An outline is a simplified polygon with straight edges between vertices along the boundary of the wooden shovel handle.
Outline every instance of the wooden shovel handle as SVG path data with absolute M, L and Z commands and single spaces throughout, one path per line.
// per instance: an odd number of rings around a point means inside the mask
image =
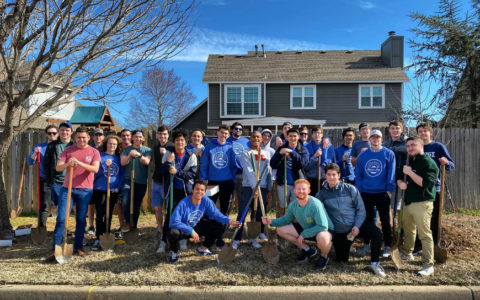
M 135 159 L 136 159 L 135 157 L 132 161 L 131 177 L 130 196 L 130 227 L 134 226 L 133 225 L 133 216 L 134 198 L 134 186 L 135 168 Z
M 37 152 L 37 210 L 40 211 L 40 207 L 41 203 L 40 202 L 40 186 L 41 182 L 40 175 L 40 166 L 41 156 L 40 152 Z
M 438 222 L 437 239 L 438 243 L 440 243 L 441 229 L 442 220 L 443 208 L 444 199 L 445 185 L 445 172 L 446 168 L 445 165 L 441 165 L 441 183 L 440 198 L 439 209 Z
M 73 171 L 73 167 L 69 167 L 69 177 L 68 188 L 67 197 L 66 216 L 65 222 L 64 239 L 63 244 L 66 244 L 67 236 L 67 229 L 69 224 L 69 220 L 71 197 L 72 189 Z
M 26 161 L 26 157 L 23 162 L 23 164 L 21 176 L 19 187 L 17 195 L 17 210 L 19 209 L 20 205 L 21 197 L 23 190 L 23 186 L 25 174 Z
M 110 179 L 111 173 L 111 166 L 107 166 L 107 186 L 106 205 L 106 232 L 109 233 L 109 223 L 110 211 L 109 213 L 110 207 L 110 183 L 111 177 Z

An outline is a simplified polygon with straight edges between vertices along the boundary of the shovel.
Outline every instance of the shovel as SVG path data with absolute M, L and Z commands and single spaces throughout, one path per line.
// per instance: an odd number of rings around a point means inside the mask
M 19 188 L 17 196 L 17 206 L 15 210 L 12 209 L 10 216 L 11 219 L 13 220 L 18 217 L 21 213 L 23 208 L 22 208 L 20 203 L 21 197 L 23 190 L 23 185 L 25 173 L 26 159 L 25 157 L 23 164 L 21 177 L 20 181 Z
M 63 243 L 60 245 L 55 245 L 55 258 L 58 263 L 63 264 L 71 259 L 73 251 L 73 244 L 67 244 L 67 230 L 69 223 L 70 210 L 71 198 L 72 187 L 73 167 L 69 167 L 70 171 L 69 177 L 68 190 L 67 198 L 66 215 L 64 232 Z
M 404 206 L 404 202 L 405 190 L 402 190 L 402 195 L 400 200 L 401 202 L 401 209 L 399 214 L 398 219 L 397 237 L 393 246 L 391 250 L 391 257 L 397 270 L 402 268 L 403 266 L 403 262 L 400 255 L 399 248 L 401 230 L 402 218 Z M 406 163 L 407 167 L 409 164 L 409 157 L 407 153 L 407 158 Z M 407 177 L 405 174 L 403 179 L 405 183 L 406 181 L 407 183 Z M 395 219 L 394 220 L 392 225 L 394 226 L 393 230 L 395 233 Z M 398 208 L 394 207 L 394 211 Z M 395 218 L 395 217 L 395 213 L 394 212 L 394 219 Z M 395 202 L 395 207 L 396 205 L 396 200 Z
M 111 166 L 109 166 L 111 165 L 107 166 L 107 187 L 106 208 L 106 231 L 99 237 L 99 241 L 100 245 L 103 250 L 108 250 L 113 249 L 115 239 L 114 235 L 110 233 L 110 228 L 109 230 L 110 224 L 110 192 Z
M 448 257 L 447 254 L 447 250 L 441 247 L 441 239 L 440 241 L 441 233 L 441 226 L 443 210 L 444 195 L 445 185 L 445 165 L 441 165 L 441 189 L 440 194 L 439 213 L 438 220 L 437 245 L 434 245 L 434 257 L 436 262 L 442 264 L 446 262 Z
M 137 228 L 133 227 L 133 223 L 134 217 L 133 218 L 134 202 L 134 186 L 135 164 L 135 159 L 132 160 L 131 179 L 130 201 L 130 227 L 128 232 L 124 233 L 124 239 L 127 244 L 134 244 L 137 242 L 138 238 Z
M 228 264 L 232 262 L 235 256 L 236 252 L 236 250 L 232 247 L 232 243 L 241 225 L 236 228 L 232 236 L 232 242 L 231 242 L 223 247 L 221 252 L 217 255 L 217 263 L 220 264 Z M 245 208 L 239 221 L 242 224 L 247 212 L 250 205 L 254 197 L 255 193 L 252 193 L 252 194 Z M 261 178 L 265 175 L 268 168 L 265 168 L 262 172 L 260 176 L 260 178 L 257 182 L 256 185 L 253 190 L 257 190 L 260 185 Z
M 31 237 L 33 242 L 38 245 L 43 244 L 47 238 L 47 232 L 46 227 L 40 226 L 40 223 L 36 228 L 32 228 L 31 233 Z M 41 153 L 37 152 L 37 209 L 39 214 L 41 213 L 40 210 L 41 209 L 40 204 L 40 183 L 41 185 L 40 176 L 40 154 Z M 43 200 L 46 201 L 46 199 Z
M 247 223 L 247 235 L 249 239 L 256 239 L 260 233 L 261 231 L 261 223 L 256 221 L 256 217 L 258 201 L 257 202 L 258 197 L 256 198 L 254 197 L 254 201 L 253 213 L 254 219 Z M 259 155 L 258 153 L 257 167 L 255 167 L 254 159 L 253 157 L 253 153 L 251 153 L 251 161 L 253 169 L 255 173 L 256 180 L 258 181 L 260 179 L 258 178 L 260 169 L 261 150 L 258 150 Z M 260 188 L 256 190 L 257 194 L 261 197 L 261 192 Z

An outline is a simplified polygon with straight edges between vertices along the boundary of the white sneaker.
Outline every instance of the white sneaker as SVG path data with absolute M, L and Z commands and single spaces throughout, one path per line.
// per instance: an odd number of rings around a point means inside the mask
M 257 249 L 261 248 L 261 246 L 256 239 L 252 239 L 248 241 L 248 244 Z
M 352 246 L 351 246 L 349 251 L 351 255 L 355 255 L 356 253 L 356 249 Z
M 357 250 L 356 254 L 361 257 L 363 257 L 369 255 L 371 251 L 370 245 L 364 245 L 359 249 Z
M 186 251 L 187 249 L 187 240 L 185 239 L 183 239 L 179 241 L 179 247 L 181 251 Z
M 412 254 L 405 254 L 401 252 L 400 253 L 400 258 L 403 260 L 410 261 L 414 261 L 415 258 L 414 257 Z
M 260 240 L 264 241 L 268 241 L 268 240 L 267 236 L 263 233 L 260 233 L 259 238 Z
M 161 241 L 158 248 L 156 252 L 158 254 L 165 253 L 166 249 L 166 243 L 163 241 Z
M 386 276 L 385 272 L 383 268 L 380 264 L 379 262 L 371 262 L 370 265 L 370 267 L 376 276 L 382 277 L 386 277 Z
M 391 256 L 390 246 L 389 248 L 389 246 L 385 246 L 384 249 L 382 256 L 385 258 L 387 258 Z
M 234 240 L 232 243 L 232 248 L 236 250 L 238 249 L 240 242 L 239 240 Z
M 430 276 L 434 274 L 434 270 L 433 266 L 429 266 L 431 267 L 422 267 L 422 268 L 418 273 L 419 275 L 424 276 Z

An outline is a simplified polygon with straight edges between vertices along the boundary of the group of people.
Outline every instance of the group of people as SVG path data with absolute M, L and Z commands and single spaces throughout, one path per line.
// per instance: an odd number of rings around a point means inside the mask
M 87 215 L 89 220 L 88 230 L 97 235 L 92 250 L 100 250 L 99 237 L 106 232 L 107 215 L 112 216 L 114 208 L 118 206 L 119 236 L 137 227 L 141 204 L 147 190 L 149 164 L 154 166 L 151 200 L 155 215 L 159 240 L 157 253 L 169 252 L 168 260 L 172 263 L 178 262 L 179 251 L 187 249 L 187 242 L 190 237 L 196 243 L 202 242 L 196 251 L 201 255 L 212 255 L 211 246 L 224 247 L 223 235 L 228 227 L 240 227 L 231 245 L 235 250 L 241 245 L 243 225 L 240 221 L 245 209 L 251 209 L 251 219 L 263 223 L 259 237 L 248 239 L 248 245 L 261 249 L 261 242 L 267 240 L 267 225 L 275 226 L 277 235 L 301 249 L 297 261 L 304 262 L 320 254 L 315 266 L 321 271 L 327 267 L 331 247 L 335 248 L 335 261 L 348 262 L 354 239 L 361 236 L 364 245 L 357 251 L 358 255 L 370 255 L 370 267 L 377 276 L 385 277 L 385 272 L 380 263 L 380 257 L 389 258 L 392 245 L 392 218 L 404 203 L 402 227 L 405 240 L 400 250 L 402 259 L 413 260 L 413 254 L 422 253 L 422 268 L 418 274 L 425 276 L 433 275 L 433 246 L 437 241 L 437 227 L 440 185 L 439 168 L 444 164 L 449 171 L 455 166 L 445 146 L 433 140 L 433 128 L 427 123 L 421 123 L 416 128 L 417 135 L 406 138 L 402 122 L 394 120 L 388 126 L 390 139 L 384 142 L 382 132 L 371 128 L 366 122 L 359 125 L 360 140 L 355 141 L 355 129 L 350 127 L 343 130 L 343 143 L 335 148 L 320 126 L 295 128 L 287 121 L 282 126 L 282 133 L 276 136 L 268 129 L 251 131 L 249 138 L 243 137 L 243 125 L 236 121 L 232 126 L 220 125 L 216 131 L 216 137 L 209 142 L 201 129 L 195 129 L 188 134 L 181 129 L 170 133 L 167 126 L 158 126 L 156 146 L 152 149 L 143 145 L 145 139 L 142 131 L 123 129 L 119 135 L 105 135 L 101 128 L 94 129 L 93 145 L 89 145 L 90 135 L 86 127 L 78 127 L 72 140 L 73 128 L 69 122 L 62 122 L 59 126 L 49 125 L 45 130 L 47 141 L 34 147 L 28 160 L 28 164 L 34 164 L 39 152 L 41 163 L 41 193 L 38 226 L 45 226 L 48 213 L 48 197 L 57 209 L 53 248 L 62 243 L 66 216 L 67 188 L 71 179 L 71 197 L 75 210 L 76 221 L 74 254 L 84 257 L 88 254 L 83 250 Z M 259 201 L 250 201 L 252 196 L 265 205 L 274 202 L 276 209 L 276 220 L 262 215 Z M 229 218 L 232 201 L 236 202 L 238 214 L 235 220 Z M 110 206 L 106 208 L 107 186 L 107 173 L 110 177 Z M 55 261 L 53 252 L 46 261 Z M 72 179 L 66 170 L 73 168 Z M 129 211 L 132 194 L 133 212 Z M 377 226 L 378 216 L 382 226 Z

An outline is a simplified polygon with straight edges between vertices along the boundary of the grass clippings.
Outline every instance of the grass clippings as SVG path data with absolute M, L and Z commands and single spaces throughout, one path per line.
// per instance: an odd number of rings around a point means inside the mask
M 155 217 L 150 214 L 140 217 L 139 230 L 142 234 L 136 245 L 116 245 L 113 250 L 97 252 L 90 251 L 90 246 L 85 246 L 88 256 L 84 258 L 74 256 L 71 261 L 64 265 L 44 263 L 44 258 L 52 253 L 52 234 L 55 222 L 54 218 L 49 218 L 48 224 L 49 238 L 44 246 L 35 246 L 29 236 L 18 237 L 11 248 L 0 248 L 0 284 L 41 284 L 92 285 L 103 286 L 114 285 L 137 286 L 143 285 L 176 286 L 214 286 L 237 285 L 259 286 L 268 285 L 356 285 L 360 286 L 379 285 L 480 285 L 480 219 L 474 216 L 456 213 L 444 215 L 442 245 L 448 249 L 449 259 L 445 265 L 436 265 L 434 277 L 422 278 L 415 273 L 421 268 L 421 257 L 416 257 L 414 262 L 406 264 L 406 270 L 396 271 L 391 260 L 382 258 L 381 262 L 387 274 L 387 278 L 380 278 L 373 275 L 369 268 L 369 257 L 360 258 L 352 256 L 349 263 L 337 263 L 331 260 L 326 271 L 320 272 L 314 269 L 313 262 L 298 264 L 295 260 L 298 251 L 293 247 L 281 253 L 280 263 L 274 266 L 264 263 L 260 249 L 253 249 L 243 241 L 232 264 L 226 265 L 218 265 L 215 256 L 205 257 L 196 255 L 196 246 L 189 241 L 189 250 L 180 253 L 179 262 L 174 265 L 167 263 L 167 254 L 156 254 L 158 239 L 155 227 Z M 36 217 L 19 217 L 14 222 L 15 226 L 35 223 Z M 117 216 L 114 216 L 113 228 L 118 228 Z M 228 231 L 225 235 L 228 242 L 232 232 Z M 70 229 L 74 230 L 74 220 L 72 216 Z M 95 237 L 87 236 L 90 240 Z

